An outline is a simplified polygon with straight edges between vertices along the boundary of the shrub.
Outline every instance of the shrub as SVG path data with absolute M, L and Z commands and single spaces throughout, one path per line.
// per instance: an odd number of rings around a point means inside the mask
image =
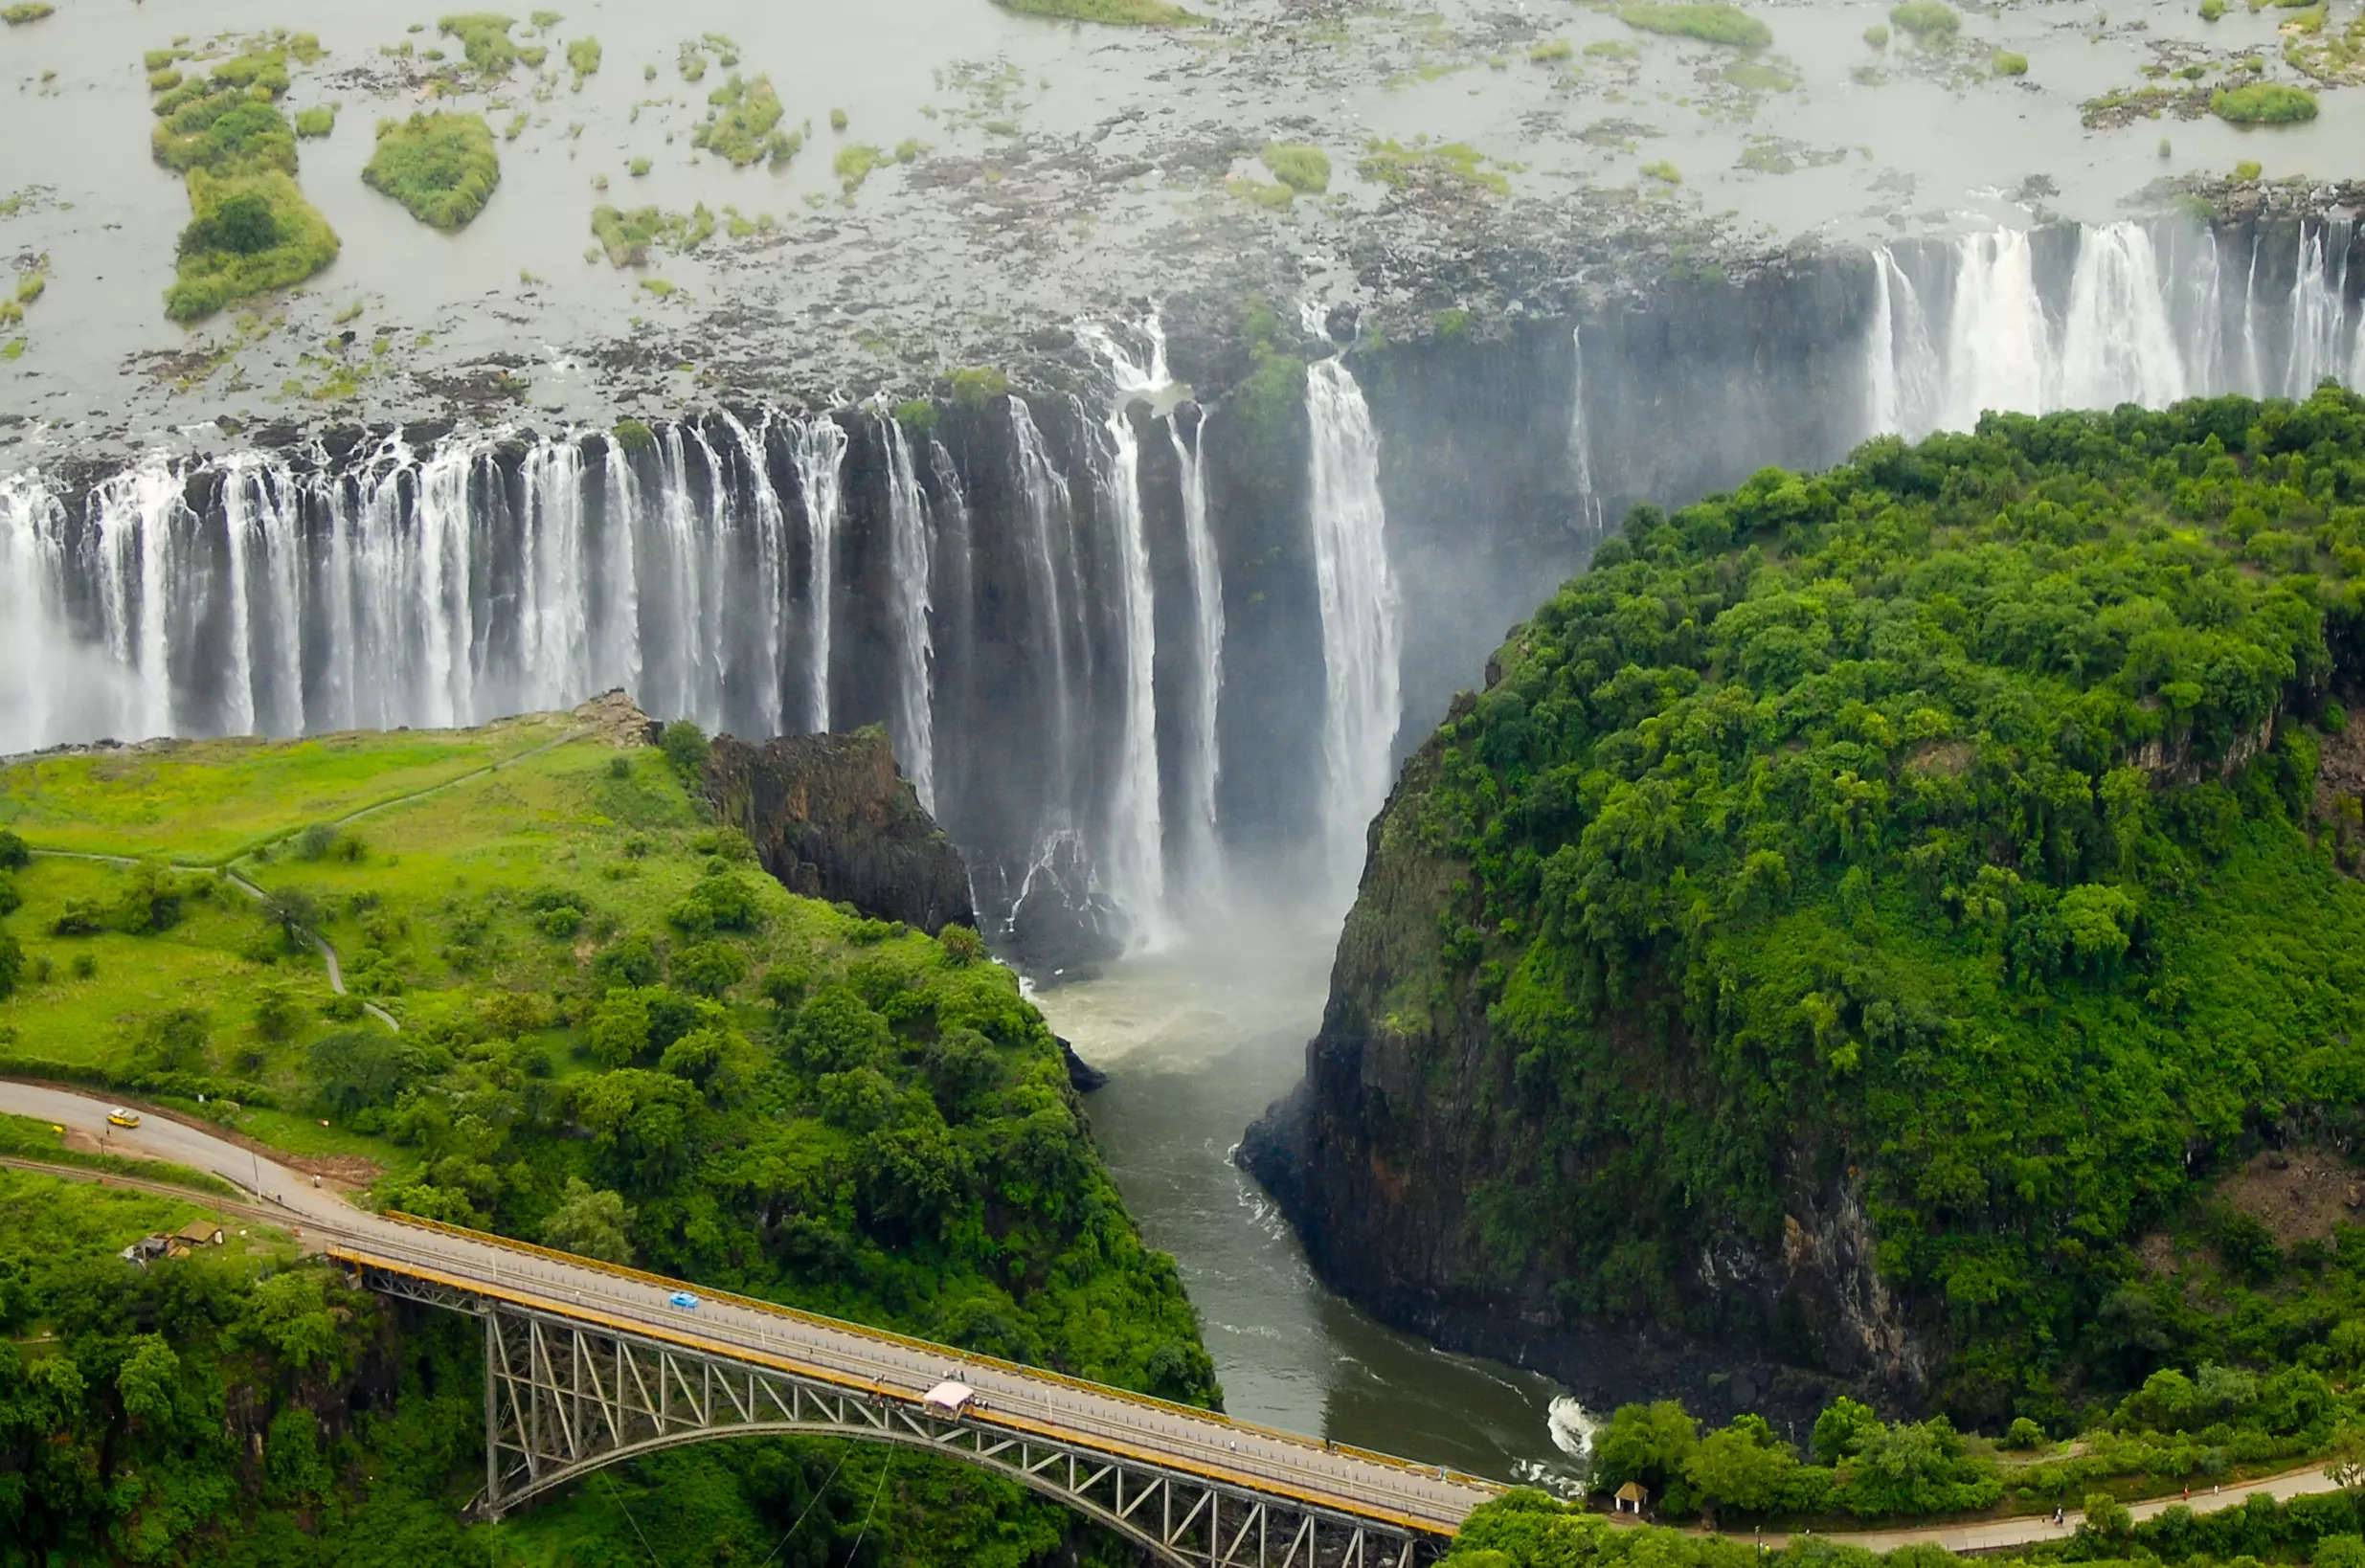
M 766 75 L 746 83 L 736 73 L 709 98 L 715 110 L 693 131 L 693 146 L 718 153 L 735 167 L 744 167 L 767 155 L 770 148 L 769 139 L 783 115 L 782 103 Z
M 514 19 L 496 13 L 463 13 L 444 16 L 438 21 L 439 32 L 461 41 L 467 61 L 484 76 L 506 76 L 520 55 L 509 34 Z
M 900 401 L 894 408 L 894 417 L 905 430 L 914 436 L 927 436 L 935 427 L 938 418 L 938 411 L 933 402 L 924 397 Z
M 1205 17 L 1164 0 L 996 0 L 1006 10 L 1022 14 L 1122 26 L 1194 26 L 1204 24 Z
M 2023 54 L 1998 50 L 1994 53 L 1992 63 L 1994 74 L 2000 76 L 2020 77 L 2028 72 L 2028 59 Z
M 46 0 L 21 0 L 0 10 L 0 20 L 4 20 L 11 28 L 44 19 L 54 13 L 55 7 Z
M 30 863 L 31 852 L 22 838 L 11 830 L 0 829 L 0 870 L 21 870 Z
M 25 971 L 25 956 L 21 946 L 13 936 L 4 930 L 0 930 L 0 999 L 5 999 L 13 995 Z
M 1660 160 L 1641 167 L 1640 171 L 1643 175 L 1669 185 L 1679 185 L 1682 181 L 1682 176 L 1678 168 L 1669 160 Z
M 2312 121 L 2318 113 L 2317 98 L 2311 91 L 2279 84 L 2257 82 L 2239 87 L 2219 89 L 2211 95 L 2210 108 L 2219 117 L 2236 124 L 2290 123 Z
M 298 834 L 292 851 L 302 861 L 314 862 L 325 860 L 329 854 L 335 842 L 336 831 L 332 825 L 326 823 L 314 823 L 306 826 Z
M 1007 376 L 998 369 L 970 367 L 954 370 L 949 378 L 955 400 L 965 408 L 977 409 L 1009 392 Z
M 633 177 L 645 177 L 651 167 L 651 159 L 645 156 L 637 156 L 631 160 L 627 169 Z
M 2257 181 L 2263 174 L 2263 164 L 2254 160 L 2244 160 L 2237 163 L 2233 172 L 2233 178 L 2239 182 Z
M 149 90 L 154 93 L 167 91 L 179 85 L 184 78 L 182 72 L 169 66 L 150 71 L 147 80 Z
M 1574 44 L 1569 40 L 1562 38 L 1540 42 L 1530 48 L 1527 58 L 1532 62 L 1543 63 L 1566 60 L 1574 55 Z
M 844 193 L 850 196 L 857 190 L 883 157 L 879 147 L 867 144 L 850 144 L 840 148 L 833 159 L 833 170 L 838 177 Z
M 619 444 L 628 453 L 641 453 L 654 451 L 658 442 L 652 428 L 641 419 L 627 417 L 619 420 L 614 427 L 614 436 Z M 626 840 L 626 854 L 631 854 L 633 840 Z
M 565 49 L 569 65 L 574 74 L 574 84 L 578 89 L 585 78 L 598 71 L 602 58 L 602 46 L 596 37 L 586 37 L 570 42 Z
M 1895 27 L 1925 43 L 1940 42 L 1953 37 L 1960 30 L 1960 14 L 1942 0 L 1903 0 L 1890 11 L 1890 20 Z
M 299 112 L 295 118 L 295 128 L 297 136 L 302 139 L 323 139 L 332 133 L 337 112 L 336 105 L 330 104 L 308 107 Z
M 829 112 L 828 120 L 833 132 L 843 132 L 847 128 L 849 122 L 847 113 L 843 107 L 833 107 Z
M 2199 15 L 2204 21 L 2215 22 L 2224 15 L 2227 8 L 2224 0 L 2202 0 L 2199 10 Z
M 1862 35 L 1866 44 L 1876 50 L 1885 50 L 1890 42 L 1891 34 L 1889 27 L 1885 24 L 1875 24 L 1865 29 Z
M 1733 47 L 1761 48 L 1771 42 L 1771 32 L 1763 22 L 1732 5 L 1717 0 L 1634 0 L 1619 9 L 1619 18 L 1629 26 L 1657 34 L 1686 36 Z
M 959 924 L 948 924 L 939 931 L 937 939 L 948 964 L 957 967 L 964 967 L 981 960 L 987 954 L 982 937 L 975 930 Z
M 407 122 L 380 121 L 376 147 L 362 175 L 367 184 L 401 202 L 417 218 L 447 233 L 461 230 L 481 212 L 499 182 L 499 162 L 490 128 L 482 115 L 443 111 L 414 114 Z
M 1268 144 L 1261 154 L 1265 165 L 1283 185 L 1305 194 L 1319 194 L 1327 190 L 1331 176 L 1331 165 L 1326 153 L 1314 145 Z M 1568 52 L 1565 39 L 1562 43 L 1563 57 Z
M 670 967 L 673 985 L 698 996 L 717 997 L 747 977 L 750 968 L 748 957 L 738 948 L 723 942 L 709 941 L 686 946 L 675 954 Z
M 660 746 L 668 760 L 684 774 L 694 774 L 703 771 L 710 751 L 710 742 L 697 725 L 686 719 L 673 721 L 665 726 L 661 735 Z

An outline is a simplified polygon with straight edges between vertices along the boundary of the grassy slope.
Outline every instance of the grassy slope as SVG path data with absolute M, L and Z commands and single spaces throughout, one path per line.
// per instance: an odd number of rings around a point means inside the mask
M 157 935 L 49 936 L 67 899 L 111 900 L 132 877 L 125 868 L 38 854 L 18 879 L 27 904 L 7 925 L 53 973 L 0 1004 L 13 1051 L 108 1074 L 137 1072 L 146 1024 L 170 1008 L 197 1004 L 214 1016 L 205 1069 L 248 1080 L 281 1108 L 238 1112 L 240 1130 L 296 1152 L 369 1154 L 390 1198 L 537 1237 L 570 1176 L 626 1193 L 636 1262 L 722 1285 L 1191 1398 L 1213 1390 L 1170 1260 L 1143 1251 L 1075 1117 L 1054 1042 L 1005 970 L 951 952 L 935 940 L 791 895 L 747 862 L 745 840 L 714 833 L 662 753 L 584 737 L 540 750 L 571 728 L 564 716 L 540 716 L 459 734 L 346 735 L 301 743 L 223 742 L 20 765 L 0 774 L 0 817 L 34 847 L 219 863 L 274 894 L 311 899 L 353 985 L 400 1019 L 407 1087 L 363 1108 L 320 1116 L 312 1047 L 342 1029 L 387 1039 L 375 1021 L 330 1022 L 323 966 L 284 955 L 258 904 L 205 873 L 181 923 Z M 640 1528 L 767 1550 L 842 1456 L 829 1445 L 755 1444 L 658 1456 L 504 1529 L 501 1557 L 565 1562 L 614 1550 L 626 1500 Z M 587 1050 L 588 1024 L 607 986 L 594 960 L 642 939 L 669 960 L 697 939 L 667 922 L 693 887 L 718 873 L 753 893 L 756 925 L 708 939 L 738 952 L 746 974 L 705 1017 L 728 1037 L 737 1086 L 687 1097 L 653 1049 L 617 1072 Z M 1069 1519 L 968 1471 L 903 1463 L 873 1530 L 929 1561 L 1029 1562 L 1059 1545 Z M 607 1087 L 661 1096 L 669 1083 L 689 1131 L 664 1160 L 647 1154 L 639 1123 L 594 1136 L 589 1100 Z M 831 1065 L 879 1074 L 886 1101 L 850 1111 L 822 1085 L 810 1054 L 841 1049 L 818 1021 L 832 1004 L 858 1013 L 864 1047 Z M 874 1151 L 899 1130 L 952 1185 L 924 1204 L 881 1198 Z M 932 1046 L 970 1024 L 981 1031 L 963 1095 L 947 1099 Z M 299 996 L 301 1021 L 283 1040 L 264 1041 L 250 1024 L 256 1002 L 274 984 Z M 766 971 L 794 972 L 822 1007 L 775 1009 L 755 995 Z M 885 1478 L 881 1455 L 847 1454 L 829 1507 Z M 304 860 L 298 835 L 370 806 L 336 830 L 352 847 Z M 537 903 L 582 910 L 576 930 L 553 936 Z M 71 959 L 86 952 L 98 974 L 77 980 Z M 852 1537 L 856 1518 L 818 1528 Z

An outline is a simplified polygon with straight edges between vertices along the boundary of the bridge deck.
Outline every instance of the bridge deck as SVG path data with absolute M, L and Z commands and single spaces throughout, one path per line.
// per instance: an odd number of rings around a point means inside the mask
M 980 1403 L 968 1415 L 978 1424 L 1188 1475 L 1244 1491 L 1434 1536 L 1450 1535 L 1474 1508 L 1501 1491 L 1492 1483 L 1363 1450 L 1336 1447 L 1183 1405 L 658 1276 L 409 1217 L 360 1217 L 374 1235 L 340 1235 L 324 1250 L 353 1267 L 413 1278 L 463 1296 L 488 1300 L 751 1366 L 787 1373 L 917 1407 L 924 1391 L 950 1376 L 977 1390 Z M 696 1310 L 674 1308 L 667 1299 L 677 1289 L 699 1295 Z

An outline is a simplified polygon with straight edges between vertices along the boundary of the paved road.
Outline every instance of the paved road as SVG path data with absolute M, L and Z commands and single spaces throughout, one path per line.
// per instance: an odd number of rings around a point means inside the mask
M 54 1088 L 0 1082 L 0 1109 L 104 1136 L 110 1151 L 167 1160 L 214 1174 L 262 1196 L 309 1249 L 332 1246 L 529 1297 L 560 1313 L 576 1305 L 735 1348 L 790 1359 L 821 1373 L 916 1398 L 950 1374 L 979 1390 L 988 1413 L 1059 1430 L 1079 1441 L 1156 1453 L 1255 1490 L 1286 1490 L 1351 1513 L 1395 1519 L 1448 1533 L 1500 1488 L 1379 1456 L 1326 1449 L 1320 1443 L 1069 1380 L 961 1360 L 961 1353 L 872 1333 L 852 1325 L 709 1299 L 693 1311 L 673 1308 L 666 1299 L 672 1287 L 369 1214 L 304 1176 L 199 1129 L 152 1114 L 134 1130 L 106 1130 L 107 1101 Z

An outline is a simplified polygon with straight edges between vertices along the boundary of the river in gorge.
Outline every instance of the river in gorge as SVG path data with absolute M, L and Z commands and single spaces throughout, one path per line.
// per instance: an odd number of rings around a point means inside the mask
M 1124 1198 L 1150 1243 L 1174 1253 L 1235 1418 L 1453 1467 L 1500 1480 L 1565 1488 L 1575 1484 L 1585 1412 L 1552 1380 L 1508 1366 L 1447 1353 L 1380 1324 L 1331 1293 L 1313 1274 L 1295 1236 L 1255 1183 L 1232 1164 L 1231 1150 L 1244 1127 L 1295 1083 L 1320 1016 L 1339 923 L 1337 910 L 1228 909 L 1221 931 L 1187 934 L 1160 951 L 1115 961 L 1096 977 L 1035 995 L 1053 1026 L 1111 1080 L 1086 1102 L 1094 1135 Z

